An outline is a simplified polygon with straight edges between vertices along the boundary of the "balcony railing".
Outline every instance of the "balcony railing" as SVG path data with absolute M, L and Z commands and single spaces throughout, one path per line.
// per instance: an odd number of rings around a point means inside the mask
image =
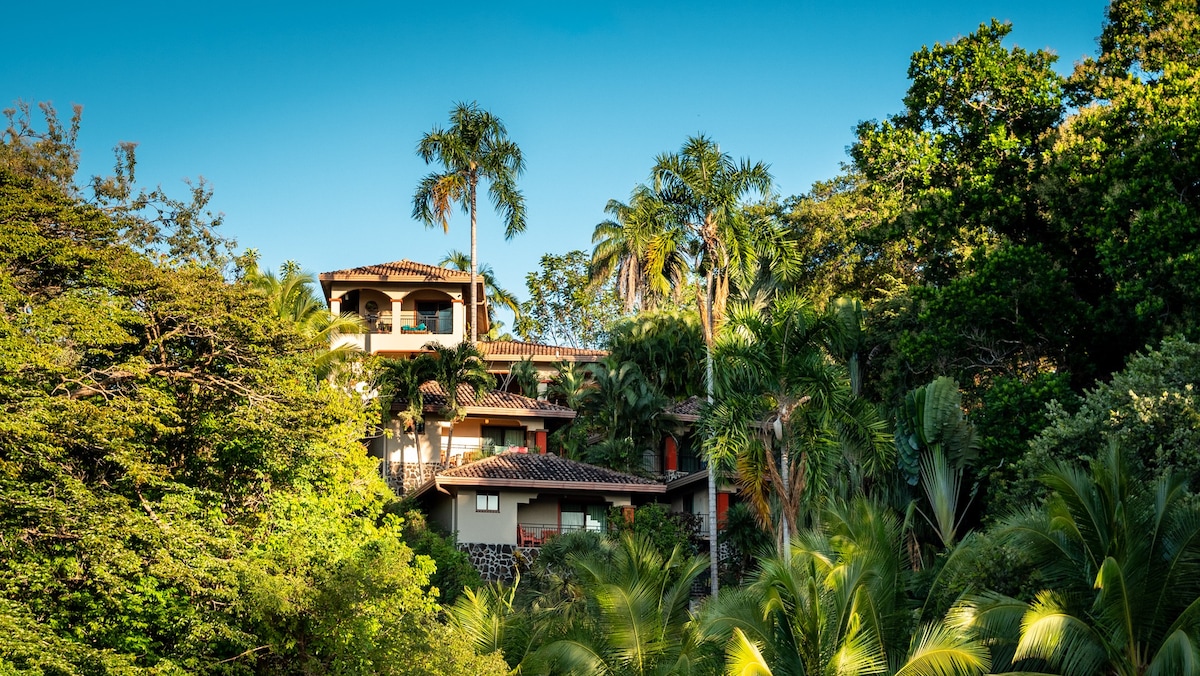
M 564 532 L 579 531 L 587 529 L 596 532 L 601 532 L 601 526 L 594 523 L 587 527 L 580 525 L 541 524 L 519 523 L 517 529 L 518 545 L 524 547 L 542 546 L 547 539 Z
M 453 317 L 448 313 L 440 313 L 436 315 L 424 314 L 410 311 L 402 312 L 395 316 L 389 311 L 383 311 L 376 314 L 361 315 L 370 332 L 376 334 L 392 334 L 394 327 L 399 333 L 408 334 L 432 334 L 445 335 L 453 333 Z

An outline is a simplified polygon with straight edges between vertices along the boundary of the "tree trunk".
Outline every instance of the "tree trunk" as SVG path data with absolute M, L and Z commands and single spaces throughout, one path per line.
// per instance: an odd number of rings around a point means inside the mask
M 708 510 L 711 596 L 716 599 L 719 591 L 718 572 L 719 554 L 716 507 L 716 475 L 715 468 L 710 458 L 708 465 Z M 706 393 L 709 404 L 713 404 L 714 387 L 712 351 L 713 347 L 712 304 L 712 276 L 710 272 L 706 281 L 706 325 L 705 329 L 706 349 Z
M 444 450 L 442 464 L 448 466 L 452 450 L 452 446 L 454 433 L 454 422 L 450 421 L 449 433 Z
M 469 180 L 471 229 L 470 238 L 470 282 L 469 297 L 470 303 L 467 315 L 467 320 L 471 328 L 470 333 L 470 340 L 472 347 L 478 343 L 478 329 L 476 319 L 478 315 L 478 305 L 476 296 L 477 276 L 477 233 L 476 229 L 477 179 L 473 174 Z M 453 426 L 451 432 L 451 438 L 453 433 Z

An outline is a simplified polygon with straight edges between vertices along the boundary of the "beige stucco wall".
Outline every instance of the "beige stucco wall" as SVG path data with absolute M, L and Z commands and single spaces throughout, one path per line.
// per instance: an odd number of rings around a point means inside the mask
M 549 525 L 558 525 L 559 503 L 557 498 L 544 498 L 524 505 L 518 505 L 518 519 L 520 523 Z
M 476 512 L 476 490 L 460 490 L 455 503 L 458 541 L 462 543 L 506 544 L 517 544 L 518 505 L 528 503 L 536 497 L 536 493 L 515 491 L 500 491 L 500 511 L 496 513 Z
M 427 416 L 424 434 L 414 436 L 413 432 L 401 430 L 398 420 L 392 420 L 388 427 L 389 434 L 371 441 L 371 453 L 377 457 L 384 457 L 385 451 L 390 462 L 433 462 L 438 460 L 443 450 L 443 444 L 449 442 L 449 428 L 435 417 Z M 526 447 L 533 445 L 533 432 L 545 429 L 544 418 L 511 417 L 507 418 L 490 417 L 485 419 L 469 418 L 455 425 L 454 430 L 452 456 L 480 450 L 483 446 L 482 429 L 486 422 L 487 426 L 508 427 L 522 426 L 526 428 Z

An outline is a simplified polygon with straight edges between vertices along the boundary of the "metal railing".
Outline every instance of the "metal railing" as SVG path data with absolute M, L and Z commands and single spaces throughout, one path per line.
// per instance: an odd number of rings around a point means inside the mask
M 525 523 L 519 523 L 517 529 L 518 545 L 523 547 L 536 546 L 541 546 L 547 539 L 565 532 L 588 530 L 595 532 L 601 532 L 601 526 L 593 523 L 590 527 L 581 525 L 539 524 Z
M 388 310 L 383 312 L 360 315 L 367 326 L 370 333 L 381 334 L 391 334 L 394 326 L 401 333 L 446 335 L 453 333 L 453 320 L 451 316 L 422 314 L 410 311 L 402 312 L 395 316 Z

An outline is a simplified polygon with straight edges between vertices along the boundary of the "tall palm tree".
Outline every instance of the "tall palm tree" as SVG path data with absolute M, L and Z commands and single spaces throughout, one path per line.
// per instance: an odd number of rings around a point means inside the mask
M 1200 509 L 1180 476 L 1167 476 L 1151 483 L 1133 471 L 1125 454 L 1114 443 L 1093 462 L 1090 472 L 1066 463 L 1055 464 L 1042 481 L 1054 492 L 1046 506 L 1026 508 L 1000 523 L 998 535 L 1030 558 L 1049 585 L 1029 603 L 995 594 L 980 594 L 957 606 L 959 623 L 978 631 L 992 644 L 998 667 L 1010 660 L 1019 669 L 1048 669 L 1065 676 L 1101 675 L 1200 674 Z
M 649 186 L 639 185 L 634 191 L 628 204 L 612 199 L 604 210 L 613 217 L 595 226 L 592 240 L 594 247 L 589 273 L 593 284 L 601 284 L 615 274 L 617 279 L 616 291 L 624 302 L 626 312 L 653 310 L 661 300 L 686 290 L 687 266 L 682 251 L 682 238 L 687 235 L 683 229 L 669 227 L 671 214 L 670 206 Z
M 685 236 L 667 239 L 681 245 L 679 249 L 691 259 L 691 272 L 704 282 L 697 286 L 697 301 L 708 354 L 706 386 L 710 403 L 713 391 L 711 355 L 715 333 L 721 324 L 729 291 L 731 269 L 750 267 L 754 250 L 748 244 L 748 229 L 740 207 L 744 198 L 753 192 L 767 194 L 771 186 L 771 177 L 767 165 L 743 160 L 738 163 L 709 138 L 702 135 L 687 139 L 678 153 L 664 154 L 657 158 L 653 171 L 656 191 L 671 208 L 672 227 L 682 230 Z M 715 468 L 710 466 L 708 479 L 710 556 L 715 562 L 718 558 Z M 715 596 L 719 590 L 715 564 L 710 572 L 711 589 Z M 656 256 L 666 259 L 661 252 Z
M 315 345 L 313 354 L 318 377 L 322 378 L 360 352 L 356 346 L 346 344 L 337 346 L 332 345 L 340 335 L 365 333 L 366 328 L 360 317 L 350 312 L 333 316 L 315 290 L 315 280 L 311 274 L 303 272 L 295 261 L 287 261 L 281 267 L 280 274 L 261 270 L 253 260 L 244 272 L 244 278 L 254 292 L 265 298 L 271 315 L 290 324 L 300 335 Z
M 524 197 L 516 186 L 516 180 L 524 170 L 524 161 L 519 147 L 507 138 L 507 131 L 500 119 L 473 103 L 458 103 L 450 112 L 451 126 L 447 129 L 436 128 L 423 136 L 417 147 L 417 153 L 427 164 L 437 161 L 445 170 L 441 173 L 431 173 L 421 180 L 413 199 L 413 217 L 431 227 L 440 223 L 448 233 L 448 217 L 453 204 L 459 204 L 470 216 L 471 224 L 469 313 L 471 344 L 478 342 L 477 316 L 479 305 L 476 297 L 477 275 L 477 196 L 479 180 L 485 180 L 489 183 L 488 193 L 494 207 L 502 213 L 505 223 L 505 236 L 508 240 L 525 229 L 525 210 Z
M 850 502 L 828 506 L 820 528 L 801 532 L 791 542 L 790 558 L 781 554 L 763 560 L 750 585 L 730 592 L 709 603 L 700 615 L 699 639 L 725 646 L 727 674 L 804 674 L 809 676 L 843 674 L 944 675 L 980 675 L 990 668 L 986 647 L 964 630 L 940 622 L 918 627 L 905 595 L 913 572 L 906 566 L 900 521 L 883 506 L 858 498 Z
M 538 651 L 537 658 L 550 673 L 623 674 L 633 675 L 689 673 L 699 654 L 688 630 L 690 590 L 693 582 L 703 571 L 708 562 L 702 557 L 688 555 L 677 545 L 665 560 L 649 539 L 627 533 L 618 544 L 592 556 L 574 559 L 573 564 L 585 596 L 589 599 L 588 612 L 578 616 L 562 637 L 545 645 Z M 557 615 L 546 619 L 559 622 Z
M 432 341 L 423 346 L 425 350 L 431 351 L 436 362 L 434 378 L 444 392 L 445 403 L 440 413 L 450 424 L 450 433 L 440 458 L 443 463 L 448 461 L 453 441 L 454 425 L 466 418 L 465 409 L 459 399 L 461 386 L 465 386 L 477 399 L 495 385 L 495 379 L 487 370 L 483 356 L 473 343 L 463 342 L 453 347 L 448 347 Z
M 520 303 L 512 293 L 499 286 L 492 267 L 486 263 L 478 267 L 478 275 L 482 278 L 487 296 L 491 302 L 487 302 L 487 310 L 490 324 L 494 323 L 494 305 L 499 304 L 509 309 L 514 315 L 514 320 L 519 322 L 522 316 Z M 470 271 L 471 259 L 465 254 L 457 250 L 450 250 L 438 265 L 466 272 Z
M 716 403 L 706 411 L 702 424 L 709 436 L 709 454 L 715 467 L 737 464 L 739 483 L 758 511 L 762 524 L 775 532 L 782 551 L 790 533 L 795 533 L 802 502 L 817 508 L 812 496 L 822 495 L 838 470 L 847 470 L 853 477 L 880 473 L 889 457 L 891 441 L 875 408 L 853 393 L 846 369 L 832 360 L 829 350 L 844 325 L 833 312 L 818 313 L 807 301 L 792 292 L 776 298 L 763 312 L 748 306 L 736 306 L 714 350 L 714 361 L 719 365 Z M 777 503 L 780 508 L 779 529 L 775 530 L 772 508 Z

